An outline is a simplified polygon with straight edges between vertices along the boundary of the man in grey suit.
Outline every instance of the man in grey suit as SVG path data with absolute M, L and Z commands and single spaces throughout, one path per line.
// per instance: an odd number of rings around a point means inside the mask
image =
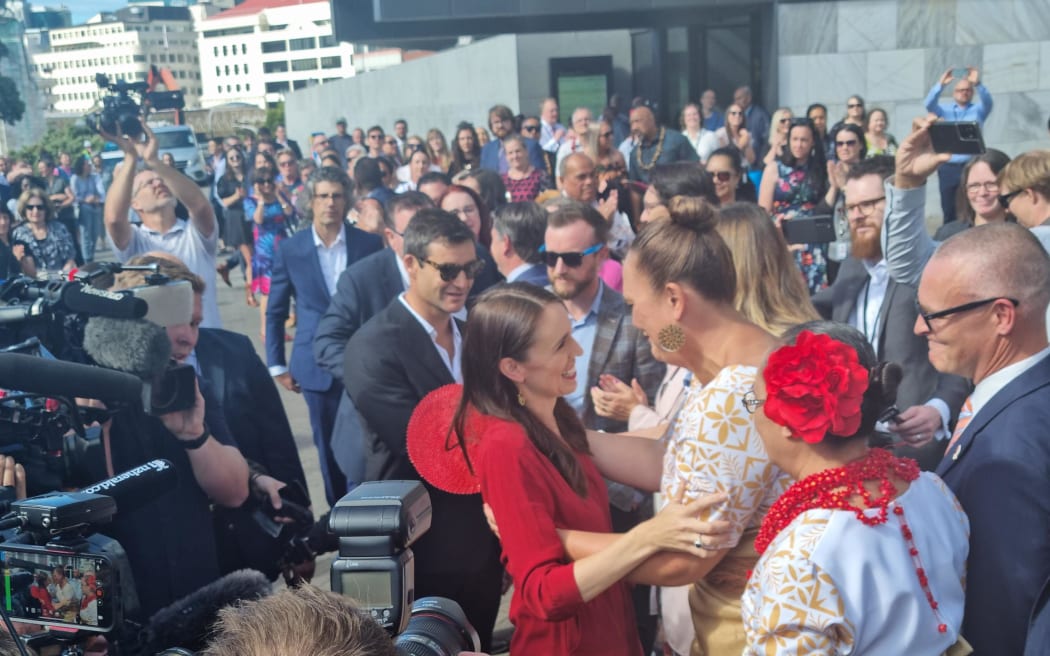
M 929 362 L 927 341 L 913 332 L 917 315 L 915 286 L 899 283 L 891 277 L 881 248 L 881 233 L 886 202 L 883 181 L 894 174 L 894 163 L 892 157 L 878 156 L 855 164 L 848 174 L 845 190 L 851 240 L 851 256 L 844 261 L 834 284 L 816 295 L 813 300 L 818 310 L 827 318 L 852 325 L 868 337 L 880 360 L 897 362 L 903 367 L 905 375 L 898 391 L 897 404 L 902 410 L 894 421 L 887 421 L 885 428 L 903 443 L 897 449 L 900 454 L 916 458 L 925 469 L 933 469 L 940 460 L 955 420 L 971 386 L 961 377 L 937 372 Z
M 572 335 L 582 349 L 582 354 L 576 359 L 577 389 L 566 397 L 588 429 L 621 432 L 628 430 L 626 422 L 598 416 L 590 390 L 597 386 L 601 374 L 610 374 L 621 380 L 637 380 L 650 398 L 654 398 L 665 373 L 665 365 L 653 359 L 648 339 L 632 324 L 629 311 L 621 295 L 604 284 L 597 274 L 608 253 L 609 224 L 597 209 L 582 203 L 565 201 L 549 215 L 542 250 L 552 291 L 565 302 L 572 327 Z M 614 532 L 626 531 L 652 514 L 651 497 L 624 485 L 607 481 Z M 655 620 L 649 613 L 649 587 L 636 585 L 632 593 L 643 645 L 651 645 L 655 630 Z
M 543 287 L 549 284 L 547 273 L 540 248 L 543 244 L 547 218 L 546 211 L 533 202 L 507 203 L 494 212 L 493 219 L 491 253 L 500 273 L 504 276 L 507 282 L 524 282 Z

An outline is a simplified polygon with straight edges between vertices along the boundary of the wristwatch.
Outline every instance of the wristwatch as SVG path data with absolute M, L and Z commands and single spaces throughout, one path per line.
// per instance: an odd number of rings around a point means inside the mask
M 195 450 L 201 447 L 206 443 L 210 436 L 210 432 L 206 423 L 203 423 L 203 431 L 200 436 L 192 440 L 177 440 L 183 448 L 187 450 Z

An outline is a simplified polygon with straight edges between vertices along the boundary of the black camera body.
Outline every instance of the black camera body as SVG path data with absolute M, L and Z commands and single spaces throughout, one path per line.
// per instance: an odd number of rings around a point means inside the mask
M 96 73 L 96 83 L 99 88 L 111 91 L 111 95 L 102 96 L 102 110 L 87 115 L 85 119 L 88 126 L 94 131 L 115 135 L 124 135 L 136 140 L 142 135 L 142 127 L 138 118 L 143 115 L 142 106 L 157 110 L 182 110 L 185 105 L 183 92 L 179 90 L 160 92 L 150 92 L 147 82 L 129 82 L 119 79 L 111 83 L 104 73 Z M 131 95 L 140 96 L 142 107 Z
M 363 483 L 342 498 L 331 511 L 328 528 L 339 537 L 339 557 L 331 565 L 331 590 L 351 597 L 394 637 L 397 653 L 405 655 L 435 656 L 480 650 L 479 638 L 462 609 L 454 600 L 438 597 L 415 598 L 413 556 L 409 546 L 431 527 L 432 508 L 428 492 L 419 481 L 379 481 Z

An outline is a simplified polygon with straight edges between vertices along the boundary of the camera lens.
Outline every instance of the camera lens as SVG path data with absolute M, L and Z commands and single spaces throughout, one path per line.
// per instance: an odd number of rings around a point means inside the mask
M 413 605 L 410 620 L 404 632 L 395 638 L 395 648 L 398 654 L 404 656 L 455 656 L 462 651 L 476 651 L 480 649 L 477 633 L 467 619 L 460 606 L 450 599 L 438 597 L 427 597 L 417 600 Z
M 961 138 L 966 139 L 974 139 L 976 136 L 976 131 L 973 125 L 964 124 L 959 126 L 959 134 Z

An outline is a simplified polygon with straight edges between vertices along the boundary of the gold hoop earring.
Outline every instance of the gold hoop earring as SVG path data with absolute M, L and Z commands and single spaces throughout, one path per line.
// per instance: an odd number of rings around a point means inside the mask
M 520 406 L 524 407 L 526 404 L 526 400 L 519 390 L 517 394 L 517 401 Z
M 677 324 L 670 324 L 660 329 L 657 335 L 657 345 L 662 351 L 673 353 L 681 349 L 685 341 L 685 334 L 681 327 Z

